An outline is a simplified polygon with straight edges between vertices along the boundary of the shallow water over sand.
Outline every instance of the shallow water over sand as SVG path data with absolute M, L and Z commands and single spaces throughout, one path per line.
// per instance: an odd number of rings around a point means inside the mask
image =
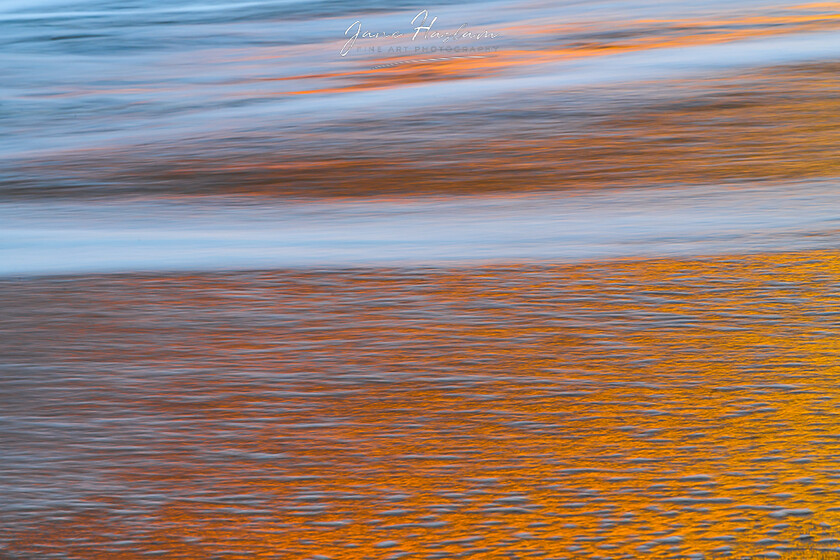
M 834 251 L 762 256 L 448 269 L 435 268 L 73 277 L 0 283 L 3 312 L 0 434 L 3 444 L 0 550 L 9 558 L 580 558 L 832 558 L 840 548 L 837 532 L 840 446 L 837 421 L 839 255 Z

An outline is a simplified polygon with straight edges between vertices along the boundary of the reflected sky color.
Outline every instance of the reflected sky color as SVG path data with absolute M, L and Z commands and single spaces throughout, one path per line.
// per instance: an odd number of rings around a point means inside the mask
M 440 2 L 428 4 L 365 2 L 144 2 L 128 5 L 118 2 L 6 3 L 0 9 L 4 24 L 0 118 L 3 193 L 30 196 L 59 193 L 255 193 L 302 196 L 544 189 L 610 183 L 687 181 L 709 183 L 726 176 L 832 176 L 824 152 L 837 146 L 836 69 L 831 63 L 840 53 L 840 5 L 835 3 L 715 2 L 698 5 L 676 2 Z M 469 30 L 498 32 L 499 37 L 471 41 L 409 40 L 412 17 L 425 8 L 443 32 L 452 32 L 466 22 Z M 405 39 L 359 39 L 345 58 L 339 55 L 347 29 L 356 20 L 370 32 L 404 32 Z M 388 53 L 391 47 L 430 49 L 450 46 L 494 49 L 435 61 L 433 53 Z
M 838 256 L 835 251 L 687 260 L 664 259 L 579 265 L 493 266 L 454 270 L 443 268 L 80 277 L 0 284 L 4 310 L 2 403 L 4 548 L 15 558 L 327 558 L 650 558 L 787 557 L 830 558 L 837 548 L 838 441 L 836 419 Z
M 702 255 L 738 252 L 747 253 L 836 247 L 840 241 L 840 194 L 831 181 L 807 184 L 702 186 L 662 189 L 607 189 L 562 197 L 545 195 L 393 198 L 320 202 L 230 198 L 65 202 L 9 202 L 0 205 L 0 234 L 6 241 L 0 249 L 0 276 L 173 270 L 197 271 L 288 268 L 431 265 L 472 265 L 491 262 L 563 262 L 640 257 Z
M 0 493 L 0 560 L 279 559 L 299 560 L 494 559 L 828 559 L 840 554 L 837 406 L 840 207 L 840 3 L 760 0 L 695 2 L 663 1 L 434 0 L 422 5 L 402 0 L 0 0 Z M 420 9 L 446 34 L 459 28 L 498 35 L 477 40 L 407 39 Z M 406 34 L 396 39 L 360 37 L 342 57 L 346 31 L 356 20 L 364 31 Z

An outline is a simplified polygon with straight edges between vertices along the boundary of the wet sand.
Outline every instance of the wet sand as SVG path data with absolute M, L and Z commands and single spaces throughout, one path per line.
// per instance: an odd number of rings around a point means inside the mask
M 0 557 L 16 559 L 263 558 L 718 558 L 834 558 L 839 552 L 840 433 L 837 428 L 839 253 L 822 251 L 704 258 L 612 261 L 585 264 L 83 276 L 1 281 L 0 395 L 3 460 L 0 464 Z

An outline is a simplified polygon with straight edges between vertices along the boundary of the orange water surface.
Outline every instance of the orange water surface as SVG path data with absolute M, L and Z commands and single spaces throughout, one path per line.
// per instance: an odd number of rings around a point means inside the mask
M 2 363 L 0 436 L 3 442 L 0 556 L 7 558 L 137 559 L 142 558 L 373 558 L 833 558 L 839 555 L 840 433 L 838 415 L 840 257 L 835 251 L 675 260 L 618 261 L 577 265 L 221 273 L 197 275 L 111 275 L 2 282 Z

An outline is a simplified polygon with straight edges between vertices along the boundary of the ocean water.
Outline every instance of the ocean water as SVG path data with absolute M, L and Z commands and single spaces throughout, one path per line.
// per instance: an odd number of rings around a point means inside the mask
M 837 118 L 836 59 L 840 51 L 836 5 L 830 3 L 732 2 L 498 2 L 437 3 L 320 1 L 146 2 L 3 2 L 0 71 L 0 185 L 5 196 L 256 194 L 303 197 L 546 190 L 656 184 L 710 184 L 733 179 L 793 179 L 834 176 Z M 493 34 L 479 39 L 414 37 L 412 20 L 424 9 L 435 22 L 429 32 Z M 362 33 L 403 33 L 396 39 L 359 37 L 344 57 L 347 30 L 357 20 Z
M 183 200 L 31 201 L 0 204 L 0 234 L 6 243 L 0 249 L 0 276 L 13 277 L 82 273 L 140 271 L 197 271 L 384 266 L 466 266 L 491 263 L 561 263 L 623 258 L 677 257 L 737 253 L 770 253 L 794 250 L 832 249 L 840 245 L 840 192 L 832 181 L 773 185 L 702 186 L 641 189 L 604 189 L 564 196 L 555 194 L 367 199 L 323 202 L 222 197 Z
M 0 1 L 0 514 L 0 559 L 438 559 L 835 558 L 840 552 L 837 405 L 840 169 L 840 3 L 728 2 L 366 1 Z M 443 35 L 412 36 L 417 16 Z
M 837 431 L 839 282 L 836 250 L 768 255 L 620 261 L 571 265 L 496 265 L 456 269 L 436 267 L 210 273 L 76 276 L 0 282 L 4 314 L 0 436 L 3 440 L 2 550 L 8 558 L 585 558 L 831 558 L 837 554 L 840 445 Z

